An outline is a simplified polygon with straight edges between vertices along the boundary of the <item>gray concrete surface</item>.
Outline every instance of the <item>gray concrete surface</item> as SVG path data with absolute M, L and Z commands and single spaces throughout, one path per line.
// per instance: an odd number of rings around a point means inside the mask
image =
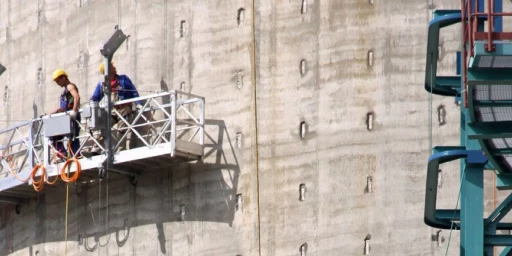
M 421 0 L 368 2 L 352 0 L 301 1 L 255 0 L 255 55 L 253 51 L 253 2 L 249 0 L 199 1 L 155 0 L 148 1 L 126 0 L 33 1 L 29 3 L 11 0 L 0 2 L 0 61 L 9 69 L 0 79 L 0 94 L 4 98 L 0 118 L 4 127 L 51 110 L 57 104 L 59 89 L 50 79 L 54 68 L 64 68 L 79 86 L 83 99 L 89 98 L 96 82 L 100 79 L 97 69 L 100 62 L 99 46 L 118 24 L 131 37 L 114 58 L 118 70 L 129 75 L 144 95 L 151 91 L 177 89 L 205 96 L 209 153 L 204 164 L 185 163 L 147 171 L 134 188 L 125 177 L 111 175 L 108 182 L 90 182 L 69 187 L 70 203 L 67 254 L 76 255 L 300 255 L 300 247 L 307 242 L 307 255 L 363 255 L 364 239 L 370 234 L 371 255 L 444 255 L 449 239 L 449 231 L 441 232 L 444 242 L 440 245 L 431 238 L 437 233 L 422 222 L 426 166 L 429 153 L 429 96 L 423 89 L 427 25 L 431 16 L 430 1 Z M 11 207 L 0 208 L 0 255 L 65 255 L 64 230 L 66 187 L 49 187 L 37 199 L 24 206 L 20 215 L 14 214 Z M 459 111 L 451 98 L 433 97 L 432 145 L 459 145 Z M 439 202 L 442 207 L 455 207 L 458 189 L 458 164 L 443 165 L 443 180 Z M 440 43 L 443 54 L 440 72 L 448 74 L 455 73 L 455 52 L 459 47 L 459 28 L 444 31 Z M 441 103 L 447 108 L 447 124 L 440 126 L 434 111 Z M 435 9 L 458 8 L 460 1 L 434 0 Z M 453 232 L 448 255 L 458 255 L 458 232 Z M 366 130 L 366 115 L 372 111 L 375 117 L 373 131 Z M 309 126 L 305 139 L 298 136 L 301 121 Z M 304 202 L 299 200 L 299 184 L 307 188 Z M 237 193 L 244 199 L 241 209 L 234 209 Z M 237 132 L 242 134 L 242 147 L 238 149 L 234 143 Z M 370 175 L 373 183 L 372 193 L 368 193 L 367 180 Z M 373 66 L 368 65 L 368 51 L 373 51 Z M 185 210 L 185 221 L 180 219 L 182 206 Z M 242 7 L 246 11 L 240 20 L 238 14 Z M 306 67 L 301 74 L 302 59 Z

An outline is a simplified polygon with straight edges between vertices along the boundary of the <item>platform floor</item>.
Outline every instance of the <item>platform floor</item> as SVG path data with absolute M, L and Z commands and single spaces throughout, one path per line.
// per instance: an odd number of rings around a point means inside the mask
M 163 143 L 148 147 L 149 146 L 139 147 L 114 153 L 114 163 L 109 172 L 127 175 L 132 177 L 134 186 L 137 177 L 147 171 L 154 169 L 155 167 L 166 168 L 177 162 L 199 160 L 202 154 L 202 145 L 178 139 L 177 138 L 175 154 L 171 156 L 172 148 L 171 143 Z M 24 200 L 37 197 L 37 193 L 42 193 L 45 191 L 36 192 L 33 187 L 31 181 L 23 182 L 19 180 L 11 174 L 6 174 L 7 176 L 0 179 L 0 203 L 21 204 Z M 79 157 L 81 169 L 80 177 L 77 182 L 86 182 L 100 178 L 100 168 L 102 168 L 102 164 L 106 159 L 106 155 L 99 155 L 88 158 Z M 63 167 L 64 163 L 59 163 L 46 166 L 46 172 L 49 181 L 53 181 L 60 172 Z M 21 172 L 17 174 L 22 180 L 31 174 L 31 170 Z M 51 186 L 61 186 L 67 184 L 59 178 L 59 181 L 52 185 L 46 183 L 44 187 Z M 71 175 L 77 170 L 76 165 L 73 163 L 69 169 Z M 40 171 L 36 177 L 36 179 L 40 179 Z

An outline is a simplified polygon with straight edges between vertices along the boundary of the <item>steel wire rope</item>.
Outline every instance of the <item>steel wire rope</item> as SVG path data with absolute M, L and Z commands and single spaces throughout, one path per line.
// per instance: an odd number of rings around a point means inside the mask
M 60 176 L 63 181 L 66 182 L 66 193 L 65 216 L 65 255 L 67 255 L 68 228 L 69 196 L 69 183 L 77 181 L 80 175 L 81 170 L 81 166 L 79 161 L 76 157 L 75 152 L 73 152 L 71 145 L 71 140 L 69 140 L 67 144 L 67 159 L 62 167 Z M 70 168 L 70 164 L 74 162 L 76 165 L 76 170 L 73 176 L 69 177 Z
M 252 45 L 253 43 L 252 52 L 252 68 L 253 90 L 254 117 L 255 133 L 255 157 L 256 179 L 257 207 L 258 234 L 258 252 L 260 256 L 261 256 L 261 224 L 260 201 L 260 182 L 259 163 L 258 130 L 258 121 L 257 98 L 257 76 L 256 72 L 257 64 L 256 59 L 257 55 L 256 36 L 256 17 L 256 5 L 255 0 L 252 0 Z
M 450 229 L 449 236 L 446 248 L 445 255 L 446 256 L 448 255 L 448 251 L 450 244 L 451 239 L 454 225 L 455 214 L 455 210 L 456 210 L 459 204 L 461 194 L 462 186 L 462 182 L 464 178 L 465 174 L 465 170 L 462 171 L 461 179 L 461 183 L 459 187 L 459 190 L 457 200 L 454 209 L 454 214 L 451 223 Z

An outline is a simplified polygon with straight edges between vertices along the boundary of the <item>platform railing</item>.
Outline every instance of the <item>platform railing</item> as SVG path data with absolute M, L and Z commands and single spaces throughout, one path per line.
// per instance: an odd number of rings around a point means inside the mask
M 4 143 L 0 145 L 1 154 L 0 157 L 0 177 L 5 177 L 10 175 L 17 174 L 25 170 L 31 169 L 38 163 L 42 162 L 44 153 L 44 149 L 41 135 L 42 133 L 42 122 L 40 118 L 37 118 L 0 130 L 0 138 Z
M 113 152 L 141 147 L 151 147 L 165 143 L 171 145 L 170 156 L 175 156 L 176 143 L 194 143 L 204 147 L 205 101 L 203 97 L 179 91 L 157 93 L 128 100 L 119 101 L 114 104 L 112 110 L 112 116 L 124 124 L 124 127 L 112 126 L 112 134 L 114 143 L 112 143 Z M 20 124 L 0 130 L 1 152 L 0 183 L 2 178 L 9 176 L 13 173 L 28 172 L 37 164 L 42 163 L 46 166 L 51 165 L 57 162 L 55 143 L 44 137 L 44 130 L 43 119 L 65 115 L 69 113 L 58 113 L 40 118 L 36 118 Z M 98 139 L 99 131 L 92 132 L 88 128 L 86 119 L 82 115 L 81 122 L 75 121 L 80 128 L 79 140 L 80 146 L 77 152 L 72 152 L 79 158 L 83 158 L 80 153 L 89 151 L 93 146 L 98 146 L 101 150 L 105 148 Z M 118 107 L 124 105 L 133 105 L 134 112 L 129 120 L 120 112 Z M 143 106 L 139 109 L 134 107 L 137 102 Z M 65 138 L 61 141 L 66 146 L 69 141 Z M 130 147 L 122 145 L 129 142 Z M 83 108 L 79 112 L 83 114 Z M 101 154 L 102 158 L 107 157 Z
M 205 120 L 205 103 L 204 99 L 188 93 L 180 92 L 176 93 L 177 98 L 173 113 L 176 113 L 176 122 L 173 122 L 172 135 L 175 142 L 176 138 L 181 139 L 204 146 L 205 134 L 204 128 Z
M 463 24 L 462 33 L 463 40 L 462 45 L 462 75 L 464 102 L 464 107 L 468 106 L 468 83 L 467 73 L 470 61 L 475 54 L 476 41 L 485 43 L 484 50 L 489 53 L 496 52 L 496 41 L 506 41 L 508 44 L 512 38 L 512 33 L 503 31 L 503 18 L 512 16 L 512 12 L 502 12 L 503 7 L 501 1 L 491 0 L 461 0 L 461 11 Z M 483 23 L 485 20 L 486 24 Z

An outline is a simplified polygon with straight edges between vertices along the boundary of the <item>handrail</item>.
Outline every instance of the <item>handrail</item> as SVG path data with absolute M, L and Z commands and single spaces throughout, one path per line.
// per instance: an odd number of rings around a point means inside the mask
M 171 155 L 175 154 L 176 144 L 183 145 L 184 152 L 177 152 L 184 155 L 194 151 L 193 155 L 204 154 L 204 152 L 199 153 L 199 148 L 204 149 L 205 129 L 205 101 L 204 97 L 177 91 L 168 91 L 117 102 L 113 106 L 139 101 L 143 101 L 143 107 L 140 111 L 134 112 L 133 120 L 127 120 L 115 109 L 111 112 L 126 125 L 122 128 L 112 128 L 121 131 L 132 131 L 132 140 L 140 141 L 140 146 L 151 148 L 164 143 L 170 143 Z M 25 173 L 37 164 L 44 163 L 45 167 L 54 164 L 49 158 L 54 147 L 47 139 L 43 139 L 44 124 L 43 120 L 54 117 L 69 115 L 69 112 L 60 112 L 20 123 L 0 130 L 0 138 L 3 142 L 0 147 L 4 154 L 0 158 L 0 169 L 8 176 L 0 179 L 0 187 L 9 186 L 2 184 L 4 181 L 15 186 L 20 185 L 11 181 L 12 172 L 18 173 Z M 80 128 L 80 135 L 77 137 L 80 141 L 79 151 L 95 145 L 102 147 L 87 128 L 87 119 L 82 118 L 81 122 L 77 122 Z M 118 148 L 129 133 L 125 132 L 114 146 L 113 149 Z M 78 111 L 83 112 L 85 107 Z M 193 146 L 191 143 L 201 146 Z
M 452 219 L 448 218 L 439 218 L 436 215 L 437 211 L 436 207 L 437 201 L 438 175 L 439 165 L 443 163 L 467 157 L 468 151 L 460 149 L 453 149 L 448 151 L 433 154 L 429 159 L 427 170 L 427 176 L 425 200 L 424 222 L 431 227 L 443 229 L 450 229 L 452 226 L 452 221 L 454 221 L 460 217 L 460 213 L 458 210 L 444 211 L 449 213 L 444 216 L 452 217 Z M 453 225 L 457 229 L 457 225 Z
M 487 163 L 488 159 L 484 156 L 482 151 L 476 150 L 467 150 L 463 147 L 437 147 L 433 149 L 441 152 L 434 153 L 429 159 L 427 170 L 427 176 L 425 200 L 424 222 L 430 227 L 442 229 L 460 229 L 459 224 L 454 222 L 460 220 L 460 210 L 454 209 L 450 210 L 442 209 L 436 209 L 437 201 L 437 195 L 439 168 L 440 164 L 460 159 L 465 157 L 467 165 L 474 165 L 483 166 Z M 512 226 L 512 223 L 497 223 L 496 230 L 510 230 Z M 487 221 L 493 220 L 489 218 L 484 220 Z
M 425 90 L 426 90 L 435 94 L 445 96 L 457 96 L 458 92 L 454 87 L 460 87 L 460 76 L 446 77 L 437 77 L 437 66 L 439 50 L 438 46 L 440 29 L 461 22 L 462 18 L 461 10 L 449 10 L 440 12 L 442 15 L 433 19 L 429 24 L 427 48 L 425 80 Z M 447 83 L 440 83 L 437 78 L 442 79 Z
M 512 16 L 512 12 L 507 12 L 493 13 L 495 12 L 488 14 L 490 13 L 484 12 L 475 12 L 477 13 L 473 13 L 470 15 L 471 17 L 476 16 L 482 16 L 484 15 L 489 17 L 493 17 L 498 16 L 505 17 Z

